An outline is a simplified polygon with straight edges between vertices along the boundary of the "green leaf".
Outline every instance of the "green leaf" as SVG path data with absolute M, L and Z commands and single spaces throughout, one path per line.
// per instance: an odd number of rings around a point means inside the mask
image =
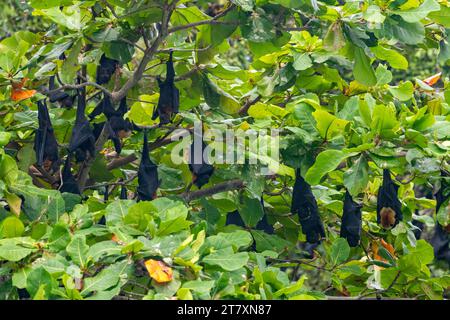
M 295 70 L 300 71 L 305 70 L 313 66 L 312 60 L 308 52 L 301 53 L 299 52 L 294 52 L 293 56 L 294 58 L 293 66 Z
M 318 131 L 323 138 L 327 140 L 331 139 L 336 136 L 343 133 L 346 127 L 349 123 L 349 121 L 342 119 L 340 119 L 324 110 L 315 110 L 312 114 L 316 122 L 316 127 Z
M 425 0 L 420 6 L 406 10 L 402 11 L 398 10 L 394 11 L 394 13 L 402 17 L 406 22 L 413 23 L 418 22 L 426 17 L 431 12 L 440 10 L 440 5 L 434 0 Z
M 234 253 L 232 247 L 227 248 L 218 250 L 211 254 L 203 258 L 203 262 L 210 265 L 218 266 L 227 271 L 233 271 L 238 269 L 246 265 L 249 257 L 247 252 Z
M 239 205 L 238 208 L 240 214 L 246 226 L 255 227 L 259 221 L 264 217 L 264 211 L 262 206 L 260 200 L 255 198 L 245 197 L 242 204 Z
M 332 265 L 338 265 L 344 262 L 348 259 L 350 252 L 350 248 L 345 238 L 337 238 L 333 243 L 329 254 L 330 256 L 330 260 Z
M 103 291 L 117 285 L 120 279 L 125 273 L 129 265 L 127 261 L 122 261 L 115 264 L 110 265 L 104 269 L 94 277 L 86 278 L 84 281 L 84 285 L 83 289 L 80 293 L 84 296 L 89 293 L 95 291 Z
M 86 239 L 85 236 L 81 236 L 77 235 L 79 236 L 74 236 L 72 240 L 68 245 L 66 249 L 66 250 L 68 254 L 71 258 L 74 263 L 83 268 L 86 264 L 88 256 L 87 255 L 89 247 L 86 243 Z
M 369 179 L 368 171 L 369 169 L 367 160 L 365 156 L 361 155 L 359 159 L 344 173 L 344 184 L 346 188 L 353 197 L 357 196 L 360 193 L 365 189 L 368 183 Z
M 34 242 L 31 238 L 25 237 L 21 238 L 9 238 L 0 240 L 0 258 L 6 260 L 16 262 L 14 261 L 19 261 L 23 259 L 38 249 L 33 248 Z
M 322 152 L 318 155 L 314 164 L 309 169 L 306 173 L 305 179 L 309 184 L 314 185 L 319 184 L 321 179 L 328 173 L 336 169 L 339 164 L 349 156 L 352 155 L 347 153 L 340 150 L 329 149 Z
M 205 243 L 203 247 L 206 248 L 213 248 L 217 250 L 224 249 L 231 246 L 236 250 L 247 248 L 252 244 L 253 240 L 252 236 L 248 231 L 240 230 L 235 230 L 237 231 L 226 233 L 221 232 L 216 235 L 211 236 L 207 238 Z
M 394 97 L 401 101 L 406 101 L 410 100 L 413 96 L 414 90 L 414 85 L 409 81 L 407 81 L 398 86 L 393 86 L 389 87 L 389 90 Z
M 408 67 L 408 60 L 402 55 L 396 51 L 392 49 L 387 48 L 380 45 L 379 45 L 375 47 L 370 47 L 370 49 L 375 55 L 378 59 L 387 61 L 392 67 L 397 69 L 406 70 Z
M 102 49 L 105 53 L 108 58 L 114 59 L 118 61 L 122 64 L 126 64 L 131 61 L 132 58 L 135 51 L 135 47 L 127 43 L 120 41 L 110 41 L 112 42 L 108 42 L 104 43 Z
M 450 7 L 449 7 L 442 5 L 439 11 L 435 11 L 430 13 L 428 17 L 437 23 L 442 25 L 447 28 L 450 28 Z
M 49 238 L 49 242 L 48 244 L 50 249 L 54 250 L 52 251 L 57 251 L 65 249 L 69 243 L 71 239 L 70 233 L 67 227 L 68 226 L 58 224 L 53 227 L 53 228 Z
M 360 83 L 367 86 L 372 86 L 376 85 L 377 81 L 374 70 L 371 65 L 370 59 L 365 54 L 363 49 L 358 47 L 354 46 L 355 64 L 354 62 L 353 72 L 355 79 Z
M 21 220 L 14 216 L 10 216 L 3 220 L 0 227 L 0 236 L 3 238 L 9 238 L 20 237 L 23 233 L 25 229 L 24 225 Z
M 26 288 L 30 295 L 31 296 L 35 296 L 39 291 L 42 297 L 49 298 L 52 288 L 52 278 L 50 274 L 42 267 L 40 267 L 35 269 L 28 274 L 26 282 L 27 284 Z

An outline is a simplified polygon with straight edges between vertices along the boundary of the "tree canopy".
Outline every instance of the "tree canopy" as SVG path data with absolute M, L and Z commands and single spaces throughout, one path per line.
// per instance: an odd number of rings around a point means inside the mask
M 443 299 L 450 288 L 449 262 L 450 198 L 450 2 L 443 0 L 368 0 L 360 1 L 322 0 L 220 0 L 215 2 L 182 0 L 24 1 L 10 0 L 0 6 L 0 248 L 0 299 L 340 299 L 388 298 Z M 258 137 L 258 147 L 275 147 L 279 152 L 279 162 L 253 151 L 248 140 L 241 151 L 233 144 L 231 153 L 255 158 L 257 163 L 176 163 L 172 155 L 178 151 L 180 128 L 192 135 L 199 120 L 203 130 L 277 131 L 279 135 Z M 228 146 L 225 140 L 205 138 L 201 151 L 208 146 L 224 151 Z

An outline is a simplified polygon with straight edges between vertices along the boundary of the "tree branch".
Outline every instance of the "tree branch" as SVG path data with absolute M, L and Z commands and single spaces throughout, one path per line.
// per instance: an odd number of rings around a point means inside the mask
M 261 100 L 262 97 L 259 94 L 255 99 L 251 100 L 248 100 L 244 105 L 239 111 L 239 114 L 242 115 L 246 115 L 250 107 L 256 103 Z
M 228 191 L 241 189 L 245 187 L 244 181 L 237 179 L 217 184 L 211 188 L 199 190 L 191 192 L 181 194 L 181 197 L 187 202 L 197 199 L 223 192 Z
M 154 54 L 157 50 L 159 46 L 168 35 L 168 26 L 170 19 L 172 13 L 175 8 L 177 1 L 173 1 L 170 5 L 164 4 L 163 11 L 161 27 L 160 33 L 158 35 L 151 46 L 144 51 L 144 55 L 141 61 L 131 77 L 127 81 L 120 90 L 112 93 L 112 98 L 113 102 L 119 102 L 122 98 L 126 96 L 127 92 L 139 82 L 143 75 L 146 69 L 147 65 L 152 59 Z

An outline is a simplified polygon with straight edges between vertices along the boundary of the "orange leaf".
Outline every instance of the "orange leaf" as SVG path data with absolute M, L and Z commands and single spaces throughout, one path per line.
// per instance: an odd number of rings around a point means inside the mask
M 21 101 L 29 98 L 35 95 L 37 91 L 35 90 L 30 90 L 22 89 L 24 85 L 28 80 L 28 78 L 24 78 L 19 82 L 12 82 L 12 86 L 11 99 L 14 101 Z
M 149 274 L 156 282 L 161 283 L 171 282 L 173 276 L 173 272 L 171 268 L 161 261 L 150 259 L 144 262 L 147 270 Z
M 442 73 L 442 72 L 439 73 L 434 75 L 423 80 L 427 85 L 432 86 L 438 82 L 441 77 Z
M 387 262 L 389 262 L 387 260 L 381 257 L 378 253 L 378 243 L 375 241 L 373 241 L 372 244 L 373 258 L 380 261 Z M 395 257 L 395 250 L 393 246 L 381 239 L 380 244 L 393 256 L 391 257 Z
M 11 99 L 14 101 L 21 101 L 29 98 L 35 95 L 36 94 L 36 90 L 16 90 L 18 91 L 13 90 L 11 94 Z

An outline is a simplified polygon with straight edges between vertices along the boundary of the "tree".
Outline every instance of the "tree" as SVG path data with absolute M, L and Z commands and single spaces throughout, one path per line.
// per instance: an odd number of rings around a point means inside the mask
M 448 78 L 450 6 L 437 0 L 411 1 L 217 1 L 111 1 L 29 1 L 28 7 L 40 24 L 27 21 L 0 42 L 0 100 L 1 124 L 0 193 L 3 205 L 0 209 L 0 298 L 7 299 L 30 297 L 34 299 L 163 299 L 175 296 L 179 299 L 337 299 L 394 298 L 443 299 L 449 287 L 449 206 L 450 90 Z M 252 151 L 249 140 L 244 155 L 257 159 L 256 163 L 201 163 L 199 168 L 173 162 L 181 128 L 191 135 L 200 119 L 203 130 L 278 130 L 279 136 L 257 137 L 259 147 L 279 146 L 280 162 Z M 59 156 L 35 158 L 36 131 L 42 140 L 53 133 L 58 145 Z M 199 147 L 225 148 L 226 142 L 209 139 L 205 132 Z M 408 55 L 412 52 L 433 57 L 427 64 Z M 137 183 L 144 192 L 136 199 Z M 241 152 L 236 144 L 231 152 Z

